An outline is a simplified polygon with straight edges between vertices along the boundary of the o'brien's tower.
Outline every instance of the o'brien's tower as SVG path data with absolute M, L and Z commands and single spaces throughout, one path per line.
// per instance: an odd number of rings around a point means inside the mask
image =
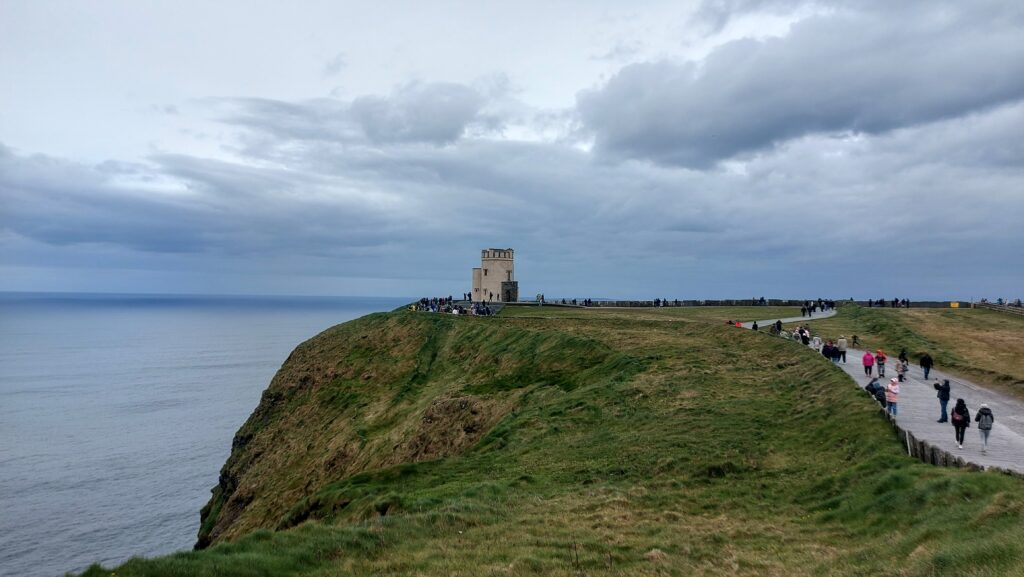
M 514 250 L 510 248 L 504 249 L 491 248 L 482 250 L 481 261 L 481 268 L 472 268 L 472 300 L 479 302 L 516 302 L 518 298 L 518 283 L 514 277 Z

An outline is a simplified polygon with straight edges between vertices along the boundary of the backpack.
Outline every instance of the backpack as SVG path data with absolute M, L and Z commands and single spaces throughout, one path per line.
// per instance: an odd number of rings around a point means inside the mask
M 879 387 L 875 389 L 874 396 L 876 400 L 884 406 L 886 403 L 885 392 L 883 388 Z
M 979 424 L 980 429 L 990 430 L 994 421 L 993 415 L 990 413 L 984 413 L 980 415 Z
M 953 411 L 952 414 L 952 421 L 956 423 L 963 423 L 965 419 L 963 415 L 959 412 Z

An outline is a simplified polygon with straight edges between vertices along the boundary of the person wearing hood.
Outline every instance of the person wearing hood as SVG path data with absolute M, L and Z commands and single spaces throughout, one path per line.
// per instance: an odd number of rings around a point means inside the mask
M 900 388 L 897 378 L 891 378 L 886 388 L 886 407 L 890 415 L 896 417 L 898 410 L 898 404 Z
M 937 398 L 939 399 L 941 412 L 938 423 L 943 423 L 948 421 L 947 407 L 950 397 L 950 384 L 948 379 L 943 380 L 941 383 L 936 379 L 933 386 L 937 392 Z
M 957 446 L 961 449 L 964 441 L 965 430 L 970 426 L 970 414 L 965 402 L 962 398 L 959 398 L 951 412 L 951 423 L 955 430 Z
M 878 375 L 880 377 L 885 377 L 885 365 L 887 358 L 882 349 L 877 349 L 875 356 L 875 364 L 877 365 Z
M 871 377 L 875 361 L 875 357 L 867 350 L 862 358 L 862 362 L 864 370 L 866 376 Z
M 978 427 L 982 443 L 982 454 L 987 454 L 987 448 L 989 436 L 994 422 L 994 416 L 987 404 L 982 403 L 980 408 L 975 417 L 975 421 L 978 422 Z

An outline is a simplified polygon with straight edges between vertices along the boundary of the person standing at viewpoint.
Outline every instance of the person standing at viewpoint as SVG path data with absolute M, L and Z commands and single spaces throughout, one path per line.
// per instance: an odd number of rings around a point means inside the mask
M 932 357 L 926 352 L 921 355 L 919 363 L 923 370 L 924 378 L 926 381 L 929 377 L 929 373 L 934 363 Z
M 937 398 L 939 399 L 941 412 L 938 423 L 943 423 L 948 421 L 947 407 L 950 397 L 950 384 L 948 379 L 946 379 L 940 383 L 937 378 L 933 385 L 937 392 Z
M 975 420 L 978 424 L 979 431 L 982 443 L 982 454 L 987 454 L 988 439 L 994 423 L 994 416 L 987 404 L 982 403 L 978 412 L 976 415 Z
M 862 358 L 862 362 L 864 369 L 865 375 L 871 377 L 875 361 L 875 357 L 868 351 L 866 351 Z
M 965 431 L 970 425 L 970 414 L 965 402 L 962 398 L 959 398 L 951 413 L 950 417 L 951 423 L 955 430 L 956 442 L 961 450 L 964 440 Z

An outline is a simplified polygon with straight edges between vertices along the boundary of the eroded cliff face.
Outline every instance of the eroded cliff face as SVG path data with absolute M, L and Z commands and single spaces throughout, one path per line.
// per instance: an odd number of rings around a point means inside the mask
M 305 519 L 310 513 L 309 497 L 325 485 L 362 473 L 392 466 L 455 456 L 473 448 L 481 438 L 517 407 L 523 393 L 536 386 L 572 387 L 580 371 L 605 361 L 614 354 L 605 346 L 571 334 L 531 327 L 529 323 L 495 319 L 459 318 L 421 313 L 398 312 L 371 315 L 330 329 L 296 347 L 264 392 L 257 408 L 234 437 L 231 454 L 207 505 L 202 510 L 197 549 L 262 528 L 283 528 Z

